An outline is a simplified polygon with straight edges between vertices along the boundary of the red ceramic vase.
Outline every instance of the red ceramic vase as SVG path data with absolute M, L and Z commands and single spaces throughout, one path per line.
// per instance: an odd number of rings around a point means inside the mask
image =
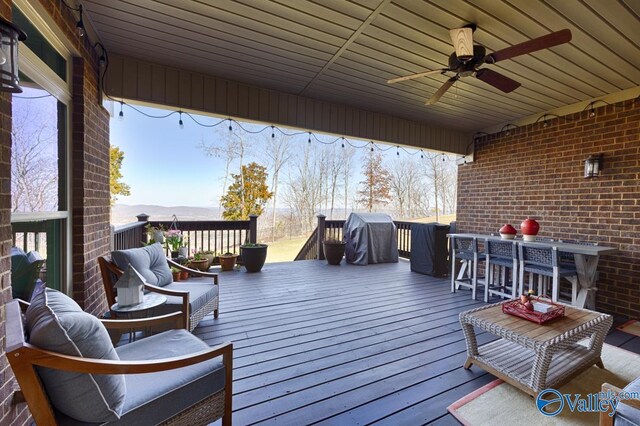
M 504 224 L 499 230 L 500 236 L 504 239 L 514 239 L 517 233 L 517 230 L 510 224 Z
M 523 237 L 525 241 L 535 241 L 535 236 L 538 234 L 540 226 L 539 226 L 538 222 L 530 218 L 526 218 L 521 224 L 521 230 Z

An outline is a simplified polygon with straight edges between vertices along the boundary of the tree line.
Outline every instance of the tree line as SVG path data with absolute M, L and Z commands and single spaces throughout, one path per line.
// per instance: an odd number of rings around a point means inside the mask
M 395 219 L 412 219 L 455 212 L 457 167 L 454 159 L 441 155 L 397 155 L 395 150 L 387 150 L 388 155 L 367 149 L 359 151 L 348 144 L 308 142 L 305 138 L 281 134 L 249 133 L 239 128 L 235 128 L 220 139 L 200 141 L 199 147 L 204 154 L 222 159 L 225 165 L 222 186 L 227 189 L 219 201 L 225 219 L 236 220 L 248 219 L 249 214 L 259 214 L 263 219 L 261 224 L 269 223 L 274 232 L 280 225 L 295 226 L 304 234 L 315 228 L 315 216 L 322 212 L 329 219 L 344 219 L 351 211 L 382 211 L 392 214 Z M 289 211 L 288 217 L 278 213 L 277 205 L 286 206 Z

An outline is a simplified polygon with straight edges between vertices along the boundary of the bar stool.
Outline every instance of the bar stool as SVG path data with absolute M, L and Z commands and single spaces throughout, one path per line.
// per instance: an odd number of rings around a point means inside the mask
M 488 303 L 490 295 L 513 299 L 517 296 L 518 271 L 518 255 L 517 242 L 513 240 L 500 241 L 491 239 L 486 239 L 484 248 L 485 252 L 485 290 L 484 301 Z
M 560 266 L 559 261 L 558 251 L 556 247 L 548 246 L 541 246 L 534 243 L 528 243 L 522 242 L 518 245 L 519 255 L 519 290 L 520 294 L 524 294 L 524 289 L 525 273 L 529 273 L 529 290 L 534 290 L 534 277 L 538 276 L 538 294 L 543 295 L 547 290 L 543 280 L 544 277 L 550 277 L 552 282 L 551 295 L 552 301 L 557 302 L 559 295 L 559 284 L 560 278 L 575 276 L 576 274 L 575 270 L 568 269 Z
M 461 287 L 467 288 L 471 289 L 473 299 L 476 299 L 478 283 L 478 265 L 481 260 L 482 255 L 478 250 L 478 243 L 476 237 L 466 237 L 452 236 L 451 241 L 453 249 L 451 251 L 452 258 L 451 287 L 451 291 L 455 292 Z M 458 274 L 456 276 L 456 269 L 458 260 L 461 264 Z

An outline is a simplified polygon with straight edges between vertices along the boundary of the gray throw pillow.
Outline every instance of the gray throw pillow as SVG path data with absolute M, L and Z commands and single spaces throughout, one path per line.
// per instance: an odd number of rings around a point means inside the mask
M 171 270 L 168 265 L 166 256 L 160 243 L 156 243 L 151 245 L 139 248 L 112 251 L 111 256 L 113 261 L 121 270 L 126 270 L 129 264 L 133 266 L 145 279 L 148 284 L 159 286 L 164 286 L 173 282 Z
M 63 293 L 44 287 L 35 291 L 26 313 L 26 320 L 30 343 L 40 348 L 63 354 L 88 358 L 111 360 L 119 360 L 106 329 L 97 318 L 83 311 L 77 303 Z M 38 372 L 48 395 L 55 408 L 66 415 L 82 422 L 106 422 L 119 420 L 124 402 L 126 390 L 124 375 L 97 375 L 68 372 L 46 368 L 38 367 Z

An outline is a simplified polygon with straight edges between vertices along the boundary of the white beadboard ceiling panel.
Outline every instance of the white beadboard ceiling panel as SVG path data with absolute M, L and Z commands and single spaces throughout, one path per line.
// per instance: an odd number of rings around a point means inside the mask
M 344 0 L 81 0 L 108 51 L 151 62 L 235 80 L 239 82 L 395 116 L 405 119 L 468 131 L 473 131 L 628 89 L 640 86 L 640 6 L 637 0 Z M 566 44 L 490 65 L 483 65 L 522 83 L 514 92 L 505 93 L 472 77 L 461 78 L 435 105 L 428 106 L 424 103 L 448 78 L 438 74 L 390 85 L 385 81 L 394 77 L 445 67 L 452 50 L 449 29 L 460 27 L 475 22 L 474 42 L 485 47 L 488 53 L 565 28 L 572 31 L 572 41 Z

